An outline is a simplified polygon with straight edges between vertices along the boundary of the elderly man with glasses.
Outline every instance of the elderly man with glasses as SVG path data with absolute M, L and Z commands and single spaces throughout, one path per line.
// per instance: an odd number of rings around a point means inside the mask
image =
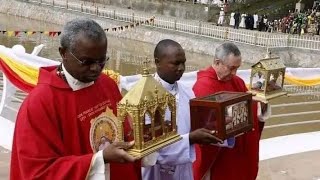
M 107 60 L 107 38 L 103 29 L 95 21 L 88 19 L 76 19 L 67 23 L 61 35 L 61 46 L 59 50 L 63 62 L 57 67 L 40 68 L 39 82 L 22 104 L 17 117 L 11 160 L 11 179 L 82 179 L 141 179 L 140 163 L 134 163 L 135 159 L 124 151 L 133 146 L 134 142 L 129 142 L 132 138 L 129 122 L 125 122 L 125 142 L 113 142 L 99 151 L 99 146 L 96 142 L 101 139 L 101 134 L 105 134 L 110 138 L 108 132 L 91 133 L 101 129 L 96 122 L 109 107 L 116 115 L 116 106 L 121 98 L 117 85 L 111 78 L 101 73 Z
M 257 176 L 259 159 L 259 145 L 260 135 L 263 129 L 264 121 L 268 117 L 270 111 L 266 111 L 265 104 L 258 103 L 265 107 L 259 108 L 256 103 L 253 107 L 254 121 L 254 130 L 241 136 L 235 138 L 232 142 L 233 146 L 229 146 L 225 147 L 209 145 L 196 146 L 196 160 L 193 165 L 194 175 L 195 180 L 205 179 L 218 180 L 255 180 Z M 212 66 L 204 70 L 199 71 L 197 75 L 197 79 L 193 89 L 196 97 L 204 96 L 216 93 L 222 91 L 245 92 L 247 91 L 246 85 L 242 79 L 236 75 L 237 69 L 241 66 L 242 60 L 240 51 L 236 45 L 227 41 L 216 48 Z

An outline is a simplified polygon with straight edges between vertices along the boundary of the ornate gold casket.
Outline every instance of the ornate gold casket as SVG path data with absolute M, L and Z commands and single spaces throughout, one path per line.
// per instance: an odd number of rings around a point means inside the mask
M 155 80 L 153 76 L 149 74 L 147 70 L 145 69 L 141 79 L 136 84 L 123 98 L 118 105 L 118 119 L 123 124 L 126 119 L 129 120 L 132 127 L 135 144 L 133 148 L 127 152 L 137 158 L 141 158 L 175 142 L 182 138 L 177 134 L 176 115 L 176 102 L 175 97 L 165 90 L 160 83 Z M 123 125 L 119 127 L 122 141 L 124 137 Z
M 279 57 L 271 57 L 271 53 L 269 53 L 269 54 L 266 58 L 262 59 L 257 63 L 252 66 L 251 72 L 250 83 L 250 88 L 249 86 L 250 92 L 254 95 L 253 99 L 267 103 L 270 99 L 287 94 L 287 92 L 284 92 L 283 89 L 285 73 L 285 65 L 281 62 Z

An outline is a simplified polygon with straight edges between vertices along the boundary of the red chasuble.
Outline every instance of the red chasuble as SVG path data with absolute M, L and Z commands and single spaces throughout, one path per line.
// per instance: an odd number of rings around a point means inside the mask
M 91 121 L 97 117 L 109 107 L 115 114 L 117 102 L 121 100 L 121 95 L 115 82 L 110 78 L 104 75 L 100 76 L 93 85 L 77 91 L 73 91 L 56 73 L 56 67 L 41 68 L 38 85 L 33 89 L 23 103 L 19 111 L 16 124 L 12 151 L 10 179 L 14 180 L 29 179 L 77 179 L 82 180 L 87 178 L 91 165 L 93 154 L 89 138 Z M 110 176 L 111 180 L 126 179 L 141 179 L 141 167 L 139 163 L 132 163 L 122 164 L 110 163 Z M 124 131 L 129 130 L 128 125 Z
M 254 131 L 243 135 L 236 138 L 235 148 L 221 148 L 211 145 L 196 145 L 196 160 L 193 165 L 194 175 L 194 180 L 201 180 L 207 172 L 211 172 L 211 180 L 255 180 L 258 172 L 259 154 L 259 146 L 260 132 L 258 127 L 257 108 L 256 103 L 253 103 L 254 125 Z M 214 69 L 211 67 L 203 71 L 199 71 L 197 75 L 197 80 L 193 88 L 196 97 L 206 96 L 207 95 L 222 91 L 244 92 L 248 91 L 243 80 L 237 76 L 233 76 L 232 80 L 226 81 L 222 81 L 218 80 L 217 75 Z

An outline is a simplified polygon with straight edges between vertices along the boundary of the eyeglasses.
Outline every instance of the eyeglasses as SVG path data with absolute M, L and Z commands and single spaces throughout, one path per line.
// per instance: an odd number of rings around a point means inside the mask
M 86 60 L 80 60 L 70 51 L 69 51 L 72 56 L 79 62 L 79 64 L 86 66 L 89 66 L 93 64 L 97 64 L 102 66 L 110 59 L 109 56 L 106 56 L 104 59 L 96 61 Z
M 235 66 L 231 66 L 227 64 L 226 64 L 221 61 L 224 66 L 227 67 L 228 70 L 230 71 L 234 71 L 238 69 L 240 67 Z

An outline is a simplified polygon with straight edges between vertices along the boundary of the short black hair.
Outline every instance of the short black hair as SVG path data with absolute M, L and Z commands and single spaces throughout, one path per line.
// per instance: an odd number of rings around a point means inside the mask
M 165 53 L 166 48 L 170 46 L 174 46 L 182 49 L 181 45 L 177 42 L 173 40 L 169 39 L 163 39 L 165 40 L 161 40 L 156 46 L 154 52 L 154 57 L 155 61 L 156 59 L 160 60 L 163 56 L 167 55 Z

